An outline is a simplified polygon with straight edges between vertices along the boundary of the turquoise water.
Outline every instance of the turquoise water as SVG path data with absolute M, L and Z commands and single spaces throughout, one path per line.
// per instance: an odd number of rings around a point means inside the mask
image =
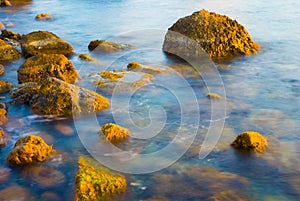
M 55 193 L 60 200 L 72 200 L 74 195 L 77 156 L 89 154 L 83 145 L 96 146 L 89 149 L 100 155 L 109 151 L 104 148 L 99 148 L 97 131 L 100 124 L 115 121 L 122 125 L 131 125 L 130 121 L 146 130 L 150 124 L 152 131 L 158 128 L 157 135 L 144 139 L 132 139 L 118 146 L 133 153 L 149 154 L 159 150 L 171 143 L 178 133 L 191 135 L 199 126 L 198 134 L 187 152 L 173 166 L 148 174 L 124 174 L 127 180 L 127 191 L 115 200 L 148 200 L 156 198 L 163 200 L 207 200 L 214 194 L 236 191 L 237 195 L 252 200 L 300 200 L 300 184 L 299 180 L 300 170 L 300 115 L 300 69 L 299 65 L 300 25 L 299 1 L 259 1 L 255 0 L 250 2 L 233 0 L 223 1 L 194 0 L 182 1 L 175 0 L 159 1 L 154 0 L 146 1 L 137 0 L 111 1 L 80 1 L 37 0 L 13 13 L 10 9 L 0 8 L 0 21 L 14 24 L 11 30 L 24 34 L 36 30 L 44 30 L 51 31 L 71 43 L 77 54 L 88 52 L 87 45 L 91 40 L 108 38 L 121 42 L 133 44 L 134 48 L 130 51 L 107 55 L 92 52 L 91 55 L 100 60 L 102 65 L 94 65 L 80 61 L 76 55 L 70 59 L 83 78 L 78 84 L 93 89 L 88 77 L 89 73 L 106 69 L 125 69 L 127 63 L 135 60 L 143 64 L 164 69 L 171 65 L 177 65 L 183 62 L 161 53 L 164 32 L 178 19 L 200 9 L 205 9 L 227 15 L 245 26 L 254 40 L 261 45 L 261 51 L 255 56 L 239 58 L 229 63 L 216 64 L 225 87 L 227 102 L 227 112 L 224 128 L 220 127 L 223 131 L 218 144 L 205 159 L 199 159 L 199 148 L 209 127 L 211 112 L 211 102 L 206 98 L 207 88 L 199 76 L 183 74 L 184 82 L 179 75 L 172 71 L 166 74 L 155 75 L 152 84 L 132 94 L 127 105 L 128 97 L 125 93 L 113 95 L 106 92 L 99 92 L 120 104 L 113 110 L 108 110 L 96 115 L 97 125 L 87 118 L 75 123 L 69 119 L 46 119 L 33 115 L 27 106 L 9 106 L 8 121 L 4 128 L 9 135 L 7 144 L 0 152 L 0 168 L 10 168 L 10 177 L 4 182 L 0 183 L 0 190 L 15 184 L 23 186 L 33 196 L 29 199 L 43 200 L 42 194 L 46 192 Z M 65 177 L 64 181 L 48 188 L 43 188 L 25 176 L 26 169 L 17 170 L 8 166 L 4 161 L 18 138 L 30 133 L 41 135 L 61 153 L 55 160 L 48 161 L 44 165 L 61 171 Z M 255 130 L 261 132 L 269 140 L 269 149 L 261 154 L 246 154 L 235 151 L 229 145 L 236 135 L 245 130 Z M 17 70 L 24 60 L 19 60 L 6 66 L 6 73 L 0 78 L 17 84 Z M 54 17 L 53 21 L 41 22 L 34 20 L 37 13 L 48 12 Z M 182 106 L 188 114 L 182 123 Z M 189 92 L 190 88 L 194 90 L 194 97 Z M 185 73 L 192 68 L 186 66 Z M 152 134 L 151 130 L 142 136 Z M 116 156 L 122 163 L 122 156 Z

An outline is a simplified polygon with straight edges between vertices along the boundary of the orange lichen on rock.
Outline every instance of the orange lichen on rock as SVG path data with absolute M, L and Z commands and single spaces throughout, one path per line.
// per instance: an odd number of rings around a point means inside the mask
M 208 93 L 206 96 L 212 99 L 223 99 L 222 96 L 219 95 L 215 93 Z
M 259 132 L 251 131 L 245 131 L 237 136 L 235 140 L 230 144 L 237 149 L 249 151 L 262 152 L 267 148 L 267 141 L 264 136 L 262 136 Z
M 33 135 L 29 135 L 21 138 L 16 142 L 14 148 L 9 154 L 7 158 L 8 162 L 14 165 L 24 165 L 37 162 L 41 162 L 45 161 L 48 157 L 54 153 L 56 151 L 52 148 L 52 144 L 51 146 L 47 145 L 41 137 Z
M 127 68 L 129 71 L 130 71 L 137 68 L 141 68 L 143 66 L 141 64 L 135 61 L 128 63 Z
M 73 83 L 79 79 L 79 75 L 77 71 L 69 59 L 62 54 L 39 54 L 29 58 L 19 67 L 18 72 L 18 79 L 19 83 L 30 82 L 34 82 L 41 83 L 49 77 L 55 77 L 69 83 Z
M 75 201 L 89 201 L 110 200 L 111 196 L 122 193 L 126 190 L 126 182 L 125 178 L 121 175 L 115 175 L 107 169 L 101 166 L 97 162 L 90 158 L 80 156 L 78 162 L 78 171 L 76 175 L 76 190 Z
M 125 128 L 113 123 L 108 123 L 104 125 L 101 130 L 104 135 L 105 135 L 106 139 L 107 140 L 113 143 L 116 143 L 121 141 L 129 137 L 130 133 L 130 131 L 126 128 Z
M 249 34 L 245 28 L 235 20 L 230 19 L 229 17 L 205 10 L 201 10 L 196 12 L 189 16 L 180 19 L 171 27 L 166 35 L 163 48 L 167 52 L 172 52 L 172 48 L 173 49 L 179 46 L 188 46 L 185 42 L 178 39 L 172 37 L 172 31 L 179 33 L 193 40 L 202 47 L 213 60 L 228 59 L 238 56 L 255 54 L 259 49 L 259 45 L 252 40 Z M 193 47 L 186 47 L 187 50 L 193 51 Z M 182 42 L 180 45 L 180 41 Z
M 36 15 L 36 19 L 39 20 L 44 21 L 53 19 L 52 18 L 52 16 L 48 13 L 41 13 Z
M 4 146 L 6 143 L 6 138 L 5 138 L 3 129 L 0 127 L 0 148 Z
M 14 85 L 6 81 L 2 80 L 0 80 L 0 94 L 3 93 L 5 93 L 9 91 L 13 86 Z
M 0 39 L 0 63 L 9 62 L 17 59 L 21 57 L 21 53 L 18 52 L 18 50 L 4 41 Z
M 111 81 L 116 81 L 116 80 L 124 77 L 124 73 L 107 71 L 102 71 L 98 73 L 103 79 L 109 79 Z

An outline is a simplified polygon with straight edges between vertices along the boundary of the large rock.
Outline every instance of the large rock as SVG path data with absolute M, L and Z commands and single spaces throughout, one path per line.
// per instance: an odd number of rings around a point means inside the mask
M 46 54 L 62 54 L 66 56 L 70 56 L 75 53 L 71 45 L 54 34 L 50 32 L 44 31 L 36 31 L 22 36 L 21 43 L 22 50 L 25 57 L 28 57 L 43 53 Z
M 199 44 L 213 60 L 228 59 L 238 56 L 255 54 L 259 48 L 259 45 L 252 40 L 246 29 L 235 20 L 230 19 L 229 17 L 204 10 L 196 12 L 189 16 L 180 19 L 171 27 L 169 29 L 165 37 L 163 48 L 164 51 L 172 53 L 183 54 L 190 57 L 199 54 L 198 48 Z M 187 40 L 187 38 L 192 40 Z
M 108 99 L 93 91 L 86 89 L 67 83 L 56 78 L 50 77 L 42 84 L 37 95 L 32 98 L 32 102 L 31 107 L 34 113 L 42 115 L 70 116 L 73 114 L 79 114 L 81 113 L 86 114 L 94 112 L 99 112 L 105 109 L 109 106 L 109 101 Z
M 65 56 L 61 54 L 40 54 L 29 58 L 19 67 L 18 72 L 18 79 L 19 83 L 32 82 L 42 83 L 47 77 L 55 77 L 60 79 L 69 83 L 74 83 L 79 77 L 79 75 L 72 63 Z
M 78 171 L 76 175 L 76 190 L 75 201 L 90 201 L 107 200 L 111 200 L 111 196 L 124 192 L 126 189 L 126 180 L 122 175 L 118 175 L 114 174 L 107 169 L 101 166 L 95 161 L 93 159 L 89 158 L 80 157 L 78 161 Z
M 42 162 L 44 161 L 56 151 L 52 148 L 52 146 L 47 145 L 41 137 L 32 135 L 31 135 L 20 138 L 17 142 L 16 141 L 14 148 L 9 154 L 7 158 L 8 162 L 14 165 L 24 165 L 37 162 Z
M 2 63 L 12 61 L 17 59 L 21 57 L 21 54 L 19 53 L 17 49 L 12 46 L 8 44 L 4 41 L 0 39 L 0 63 Z

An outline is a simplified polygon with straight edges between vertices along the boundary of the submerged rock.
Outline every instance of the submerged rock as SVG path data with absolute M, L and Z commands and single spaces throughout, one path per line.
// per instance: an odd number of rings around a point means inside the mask
M 46 31 L 36 31 L 22 36 L 21 43 L 22 51 L 25 57 L 30 57 L 39 54 L 62 54 L 68 57 L 75 53 L 71 45 L 54 34 L 50 32 Z
M 160 74 L 165 73 L 168 71 L 157 68 L 143 65 L 139 63 L 134 61 L 135 62 L 132 62 L 128 63 L 127 68 L 129 71 L 140 72 L 146 73 L 149 74 Z
M 237 149 L 249 151 L 262 152 L 267 148 L 267 141 L 260 133 L 253 131 L 245 131 L 237 136 L 235 140 L 230 144 Z
M 0 65 L 0 76 L 4 74 L 5 72 L 5 68 L 1 63 Z
M 21 138 L 16 142 L 14 148 L 9 154 L 7 158 L 8 162 L 12 164 L 13 165 L 24 165 L 37 162 L 41 162 L 45 161 L 48 157 L 54 153 L 55 153 L 55 151 L 52 147 L 52 146 L 47 145 L 41 137 L 33 135 L 29 135 Z
M 241 196 L 240 193 L 234 190 L 226 190 L 228 191 L 223 191 L 210 197 L 208 200 L 209 201 L 249 201 L 251 200 L 245 197 L 246 196 Z
M 4 146 L 6 143 L 5 133 L 4 132 L 2 128 L 0 126 L 0 148 Z
M 219 95 L 215 93 L 207 93 L 209 94 L 205 95 L 211 99 L 223 99 L 222 96 Z
M 104 125 L 103 126 L 101 130 L 104 135 L 106 138 L 106 140 L 110 141 L 112 143 L 116 143 L 121 141 L 129 137 L 130 133 L 130 131 L 126 128 L 125 128 L 113 123 L 108 123 Z
M 30 201 L 30 194 L 26 189 L 22 187 L 17 185 L 13 185 L 1 190 L 0 191 L 1 198 L 0 199 L 4 201 L 14 201 L 12 200 L 21 201 Z
M 51 20 L 52 18 L 52 16 L 48 13 L 39 13 L 41 14 L 37 14 L 35 18 L 38 20 L 43 21 Z
M 21 55 L 18 51 L 17 49 L 12 46 L 8 44 L 4 41 L 0 39 L 0 63 L 8 62 L 13 61 L 21 57 Z
M 89 158 L 80 157 L 78 161 L 78 171 L 76 175 L 76 190 L 75 201 L 91 201 L 106 200 L 110 200 L 111 196 L 122 193 L 126 190 L 126 180 L 122 175 L 118 175 L 114 174 L 107 169 L 101 166 L 95 161 L 93 159 Z
M 24 176 L 30 180 L 35 183 L 41 188 L 49 188 L 58 187 L 64 184 L 66 180 L 66 179 L 63 173 L 54 168 L 49 166 L 39 165 L 34 165 L 24 169 L 23 174 Z
M 0 80 L 0 94 L 8 92 L 13 86 L 14 85 L 6 81 Z
M 101 95 L 93 91 L 70 84 L 53 77 L 49 77 L 49 78 L 45 80 L 41 86 L 37 95 L 32 98 L 32 102 L 31 107 L 34 113 L 41 115 L 71 116 L 74 114 L 87 114 L 95 112 L 99 112 L 109 107 L 109 100 Z
M 11 170 L 12 169 L 1 167 L 0 168 L 0 184 L 3 183 L 7 182 L 10 176 Z
M 259 49 L 259 45 L 253 41 L 245 28 L 235 20 L 230 19 L 229 17 L 205 10 L 201 10 L 189 16 L 180 19 L 173 25 L 169 29 L 165 37 L 163 48 L 164 51 L 172 53 L 182 53 L 188 56 L 199 56 L 200 52 L 196 52 L 200 50 L 195 47 L 199 44 L 213 60 L 228 59 L 238 56 L 255 54 Z M 188 41 L 183 37 L 179 35 L 181 34 L 197 43 L 192 43 Z
M 40 54 L 29 58 L 19 67 L 18 72 L 18 79 L 19 83 L 32 82 L 42 83 L 48 77 L 55 77 L 69 83 L 75 83 L 76 80 L 79 79 L 79 75 L 72 63 L 64 55 L 60 54 Z
M 105 40 L 94 40 L 89 43 L 88 48 L 91 51 L 98 51 L 106 53 L 116 52 L 117 51 L 124 50 L 128 49 L 132 47 L 130 44 L 122 44 Z
M 34 82 L 27 82 L 20 84 L 12 88 L 9 93 L 10 98 L 14 99 L 9 103 L 12 104 L 29 104 L 30 101 L 33 96 L 37 94 L 40 87 L 40 86 L 38 83 Z

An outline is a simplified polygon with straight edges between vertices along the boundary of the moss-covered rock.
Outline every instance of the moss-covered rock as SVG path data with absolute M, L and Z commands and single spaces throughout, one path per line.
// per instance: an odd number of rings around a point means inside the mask
M 235 140 L 230 144 L 237 149 L 249 151 L 262 152 L 267 148 L 267 141 L 260 133 L 253 131 L 245 131 L 237 136 Z
M 104 135 L 106 138 L 106 140 L 111 141 L 109 142 L 115 143 L 119 142 L 129 137 L 130 133 L 130 131 L 126 128 L 125 128 L 113 123 L 108 123 L 104 125 L 103 126 L 101 130 Z
M 0 148 L 4 146 L 6 144 L 6 140 L 4 132 L 2 128 L 0 126 Z
M 132 47 L 130 44 L 122 44 L 105 40 L 94 40 L 89 43 L 88 48 L 91 51 L 98 51 L 106 53 L 116 52 L 117 51 L 124 50 L 128 49 Z
M 40 86 L 38 83 L 34 82 L 27 82 L 20 84 L 12 88 L 9 93 L 9 97 L 13 99 L 10 103 L 13 104 L 29 104 L 30 101 L 33 96 L 37 94 L 40 87 Z
M 7 29 L 1 31 L 0 39 L 4 40 L 9 39 L 11 40 L 20 41 L 22 36 L 20 35 L 22 34 L 17 33 Z
M 95 112 L 99 112 L 105 109 L 109 106 L 109 100 L 101 95 L 93 91 L 70 84 L 53 77 L 50 77 L 42 83 L 37 95 L 32 98 L 31 107 L 34 113 L 42 115 L 70 116 L 74 114 L 80 114 L 78 113 L 86 114 Z
M 219 95 L 215 93 L 207 93 L 207 95 L 206 96 L 211 99 L 223 99 L 222 96 Z
M 47 145 L 41 137 L 33 135 L 29 135 L 19 139 L 15 144 L 14 148 L 9 154 L 7 158 L 7 160 L 10 164 L 15 165 L 24 165 L 37 162 L 42 162 L 44 161 L 56 151 L 52 148 L 52 144 L 51 146 Z
M 0 125 L 2 125 L 6 123 L 8 119 L 7 118 L 7 112 L 6 108 L 0 108 Z
M 90 158 L 79 157 L 78 164 L 78 171 L 76 175 L 76 190 L 75 201 L 98 201 L 111 200 L 111 196 L 122 193 L 126 190 L 126 180 L 122 175 L 118 175 L 114 174 L 108 170 L 98 164 L 97 162 Z
M 178 52 L 178 48 L 182 50 L 180 53 L 186 54 L 188 56 L 199 56 L 198 54 L 196 45 L 200 44 L 201 46 L 213 60 L 228 59 L 238 56 L 255 54 L 259 48 L 259 45 L 253 41 L 245 28 L 235 20 L 230 19 L 229 17 L 205 10 L 201 10 L 189 16 L 180 19 L 170 28 L 165 37 L 163 48 L 164 51 L 172 53 L 173 52 Z M 197 43 L 191 44 L 185 39 L 174 33 L 174 32 L 179 33 L 191 39 Z
M 19 67 L 18 72 L 18 79 L 19 83 L 32 82 L 42 83 L 48 77 L 55 77 L 69 83 L 74 83 L 79 77 L 78 73 L 73 65 L 70 60 L 61 54 L 40 54 L 29 58 Z
M 0 94 L 8 92 L 13 86 L 13 84 L 9 83 L 11 82 L 0 80 Z
M 36 31 L 22 36 L 21 42 L 22 50 L 23 53 L 25 57 L 30 57 L 39 54 L 62 54 L 66 56 L 70 56 L 75 53 L 71 45 L 54 34 L 50 32 L 44 31 Z
M 146 66 L 139 63 L 135 61 L 128 63 L 127 68 L 130 71 L 141 72 L 149 74 L 160 74 L 165 73 L 168 71 L 157 68 L 149 66 Z
M 0 39 L 0 63 L 9 62 L 17 59 L 21 57 L 21 55 L 18 51 L 17 49 L 12 46 L 8 44 L 4 41 Z

